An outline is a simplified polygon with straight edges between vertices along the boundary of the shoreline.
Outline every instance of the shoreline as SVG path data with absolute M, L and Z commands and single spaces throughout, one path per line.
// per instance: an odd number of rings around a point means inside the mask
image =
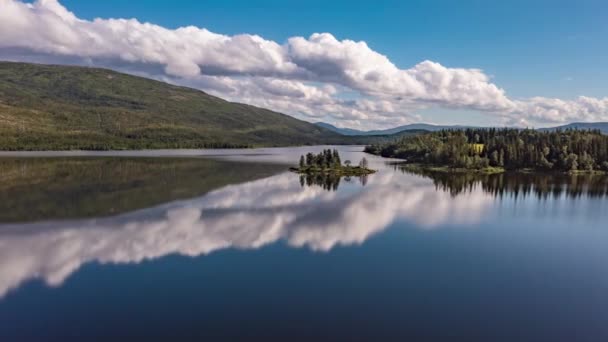
M 448 166 L 425 164 L 401 162 L 396 162 L 391 165 L 399 166 L 407 170 L 414 172 L 432 172 L 450 174 L 464 174 L 485 175 L 489 175 L 509 173 L 535 174 L 556 175 L 607 175 L 608 172 L 600 170 L 583 170 L 561 171 L 553 171 L 530 169 L 506 169 L 502 167 L 490 167 L 482 169 L 477 169 L 455 168 Z
M 329 147 L 347 147 L 360 148 L 362 153 L 365 145 L 356 144 L 348 145 L 302 145 L 280 146 L 270 146 L 246 148 L 181 148 L 173 149 L 169 148 L 159 149 L 141 149 L 119 150 L 0 150 L 0 158 L 13 157 L 58 157 L 101 156 L 124 156 L 128 157 L 133 156 L 184 156 L 188 157 L 193 156 L 222 156 L 217 152 L 224 152 L 231 153 L 241 151 L 245 154 L 249 155 L 253 155 L 258 151 L 263 150 L 284 149 L 288 148 L 295 149 L 299 149 Z

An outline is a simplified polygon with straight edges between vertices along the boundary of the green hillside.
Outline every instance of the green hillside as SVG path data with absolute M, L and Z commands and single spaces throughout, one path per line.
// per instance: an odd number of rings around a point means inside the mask
M 0 62 L 0 150 L 122 149 L 275 146 L 314 144 L 353 143 L 349 139 L 331 131 L 286 115 L 244 104 L 232 103 L 196 90 L 103 69 L 68 66 L 55 66 L 20 63 Z

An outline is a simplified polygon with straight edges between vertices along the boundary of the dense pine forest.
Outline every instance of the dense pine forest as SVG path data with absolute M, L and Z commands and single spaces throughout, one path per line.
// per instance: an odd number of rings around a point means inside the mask
M 509 129 L 484 128 L 480 129 L 446 130 L 400 139 L 390 143 L 366 146 L 366 152 L 383 156 L 404 159 L 411 163 L 416 163 L 454 168 L 475 169 L 484 169 L 491 168 L 513 170 L 527 169 L 555 171 L 588 171 L 599 170 L 608 171 L 608 137 L 597 130 L 562 130 L 547 132 L 528 129 Z

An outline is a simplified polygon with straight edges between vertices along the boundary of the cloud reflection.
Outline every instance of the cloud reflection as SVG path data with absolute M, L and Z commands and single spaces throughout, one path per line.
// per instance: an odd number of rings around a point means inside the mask
M 135 263 L 172 254 L 197 256 L 228 248 L 255 249 L 281 240 L 294 247 L 305 247 L 315 251 L 328 251 L 336 246 L 361 244 L 399 219 L 407 220 L 424 229 L 447 223 L 471 223 L 479 220 L 490 201 L 490 195 L 481 191 L 464 194 L 462 200 L 455 201 L 448 192 L 438 191 L 430 181 L 412 178 L 409 182 L 397 181 L 393 178 L 407 176 L 391 172 L 379 172 L 365 187 L 355 184 L 342 188 L 338 191 L 326 191 L 319 187 L 301 187 L 297 176 L 289 173 L 238 185 L 227 186 L 196 199 L 181 201 L 110 218 L 0 226 L 0 297 L 29 279 L 41 278 L 49 286 L 60 286 L 69 275 L 88 262 L 111 263 Z

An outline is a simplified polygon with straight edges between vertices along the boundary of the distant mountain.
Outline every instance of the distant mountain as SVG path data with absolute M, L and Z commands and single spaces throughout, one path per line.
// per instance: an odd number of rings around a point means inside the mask
M 322 122 L 317 122 L 316 125 L 341 134 L 349 136 L 364 136 L 387 135 L 391 135 L 406 131 L 437 131 L 447 129 L 461 129 L 472 128 L 476 126 L 449 125 L 437 125 L 420 123 L 418 124 L 410 124 L 382 130 L 375 130 L 365 131 L 347 128 L 340 128 L 330 124 Z
M 421 123 L 416 124 L 411 124 L 400 126 L 394 128 L 382 130 L 375 130 L 367 131 L 367 135 L 395 134 L 404 131 L 414 130 L 437 131 L 448 129 L 460 129 L 473 128 L 476 126 L 451 125 L 437 125 Z
M 26 150 L 179 148 L 262 146 L 281 146 L 311 144 L 352 143 L 355 139 L 289 116 L 269 110 L 239 103 L 233 103 L 197 90 L 104 69 L 69 66 L 60 66 L 5 62 L 0 62 L 0 150 Z
M 565 125 L 555 127 L 545 128 L 541 128 L 538 130 L 547 131 L 561 129 L 561 130 L 570 129 L 582 129 L 586 130 L 591 129 L 595 129 L 599 130 L 604 134 L 608 134 L 608 122 L 600 122 L 586 123 L 578 122 L 576 123 L 572 123 Z
M 365 135 L 366 132 L 354 129 L 346 128 L 339 128 L 335 126 L 328 123 L 321 122 L 317 122 L 313 124 L 320 127 L 321 127 L 340 134 L 350 136 Z
M 314 124 L 340 134 L 348 136 L 379 136 L 377 135 L 388 136 L 393 135 L 405 131 L 427 131 L 431 132 L 448 129 L 481 128 L 478 126 L 452 125 L 440 125 L 426 124 L 422 123 L 405 125 L 383 130 L 375 130 L 365 131 L 347 128 L 340 128 L 330 124 L 322 122 L 318 122 Z M 561 129 L 563 130 L 568 129 L 595 129 L 599 130 L 604 134 L 608 134 L 608 122 L 603 122 L 585 123 L 579 122 L 555 127 L 539 128 L 540 131 L 547 131 Z

